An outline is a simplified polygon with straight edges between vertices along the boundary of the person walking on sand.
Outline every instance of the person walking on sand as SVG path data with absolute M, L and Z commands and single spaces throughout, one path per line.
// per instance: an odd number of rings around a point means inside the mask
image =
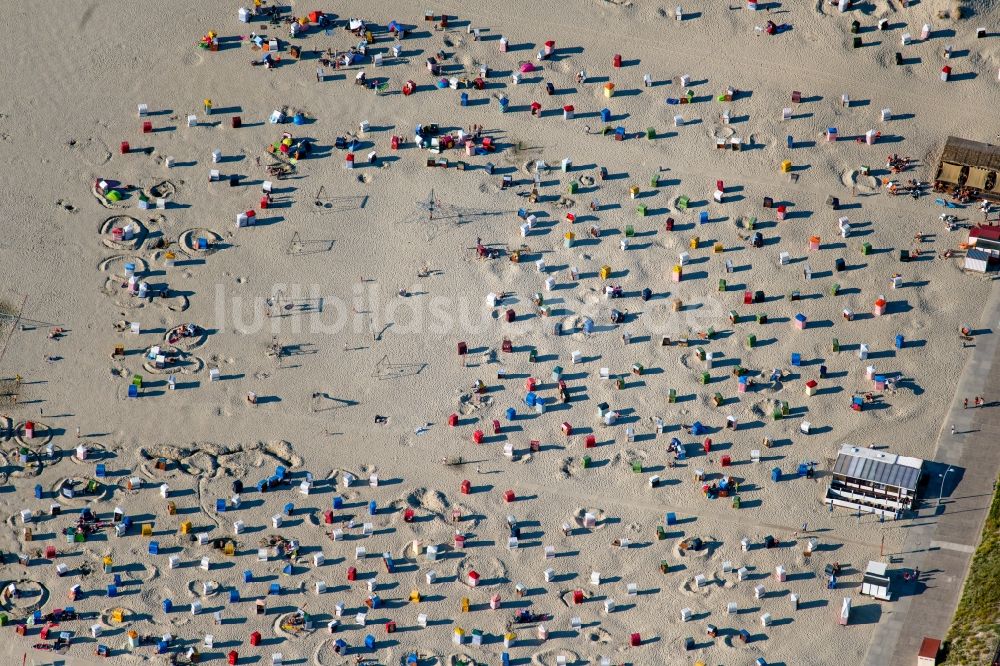
M 968 407 L 968 399 L 966 398 L 965 397 L 963 401 L 964 409 L 967 409 Z M 978 406 L 978 397 L 976 400 L 976 406 Z
M 954 435 L 955 433 L 955 426 L 953 423 L 951 426 L 951 435 Z

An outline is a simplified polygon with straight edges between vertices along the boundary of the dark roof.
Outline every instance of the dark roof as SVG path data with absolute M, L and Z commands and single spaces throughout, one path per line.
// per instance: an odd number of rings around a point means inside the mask
M 868 457 L 857 456 L 841 453 L 838 457 L 834 469 L 834 473 L 868 481 L 907 489 L 915 490 L 920 472 L 919 468 L 893 463 L 882 462 Z
M 1000 170 L 1000 146 L 949 136 L 947 140 L 941 155 L 941 161 L 967 166 L 976 166 L 995 171 Z

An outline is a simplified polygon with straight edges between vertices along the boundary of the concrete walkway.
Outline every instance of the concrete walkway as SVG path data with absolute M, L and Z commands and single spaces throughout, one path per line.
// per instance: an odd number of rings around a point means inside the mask
M 898 600 L 883 605 L 883 616 L 877 627 L 865 659 L 866 666 L 912 666 L 923 636 L 944 639 L 955 611 L 975 548 L 978 544 L 1000 466 L 1000 287 L 995 286 L 977 324 L 971 315 L 969 325 L 992 333 L 975 336 L 975 344 L 959 382 L 955 397 L 940 431 L 935 454 L 928 469 L 931 476 L 925 489 L 918 518 L 910 529 L 901 552 L 896 554 L 896 567 L 919 568 L 922 580 L 915 584 L 900 584 Z M 969 397 L 970 406 L 977 395 L 994 405 L 984 408 L 963 408 L 963 397 Z M 943 499 L 938 507 L 938 497 L 943 485 Z

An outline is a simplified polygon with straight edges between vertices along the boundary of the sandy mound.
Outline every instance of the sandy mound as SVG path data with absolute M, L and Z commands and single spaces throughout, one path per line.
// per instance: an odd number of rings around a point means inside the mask
M 149 270 L 149 263 L 144 259 L 136 255 L 126 254 L 119 254 L 107 258 L 98 263 L 97 269 L 102 272 L 107 272 L 113 274 L 118 280 L 125 280 L 125 264 L 130 263 L 134 264 L 136 273 L 142 273 Z
M 209 229 L 201 228 L 193 228 L 182 232 L 179 236 L 178 243 L 182 251 L 190 256 L 206 256 L 214 253 L 219 250 L 218 245 L 223 239 L 222 235 Z M 198 249 L 197 243 L 199 238 L 205 238 L 208 242 L 206 249 Z
M 561 656 L 565 657 L 566 664 L 569 665 L 587 663 L 581 661 L 580 655 L 572 650 L 562 649 L 552 649 L 537 653 L 532 656 L 531 663 L 538 666 L 556 666 L 558 657 Z
M 590 528 L 596 530 L 604 529 L 607 524 L 608 517 L 603 509 L 585 508 L 577 508 L 571 515 L 572 523 L 581 529 L 585 529 L 584 526 L 585 513 L 591 513 L 596 518 L 595 527 Z
M 3 581 L 0 593 L 0 608 L 16 617 L 22 617 L 44 607 L 49 598 L 49 590 L 43 583 L 30 579 L 11 580 Z M 16 598 L 10 595 L 7 587 L 12 581 L 20 592 Z
M 140 467 L 147 477 L 155 480 L 163 478 L 174 471 L 193 476 L 216 478 L 223 476 L 243 476 L 250 470 L 278 464 L 290 469 L 301 466 L 302 460 L 294 451 L 291 444 L 282 440 L 260 443 L 253 445 L 222 445 L 210 442 L 194 444 L 188 447 L 157 445 L 139 448 L 138 453 L 141 462 Z M 167 461 L 168 470 L 158 470 L 155 466 L 156 461 L 162 458 Z
M 145 226 L 136 218 L 126 215 L 117 215 L 106 218 L 99 228 L 102 242 L 106 247 L 117 250 L 137 250 L 141 248 L 148 232 Z M 112 233 L 116 229 L 122 229 L 127 226 L 131 226 L 134 234 L 131 240 L 115 240 Z

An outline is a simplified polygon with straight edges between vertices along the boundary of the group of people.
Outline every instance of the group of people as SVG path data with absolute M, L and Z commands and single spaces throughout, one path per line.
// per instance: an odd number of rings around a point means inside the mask
M 912 159 L 908 157 L 902 157 L 896 154 L 892 154 L 887 157 L 886 166 L 893 173 L 899 173 L 908 169 L 912 164 Z
M 886 180 L 886 186 L 887 192 L 891 195 L 910 194 L 914 199 L 919 198 L 927 184 L 914 179 L 910 179 L 904 182 L 897 180 Z

